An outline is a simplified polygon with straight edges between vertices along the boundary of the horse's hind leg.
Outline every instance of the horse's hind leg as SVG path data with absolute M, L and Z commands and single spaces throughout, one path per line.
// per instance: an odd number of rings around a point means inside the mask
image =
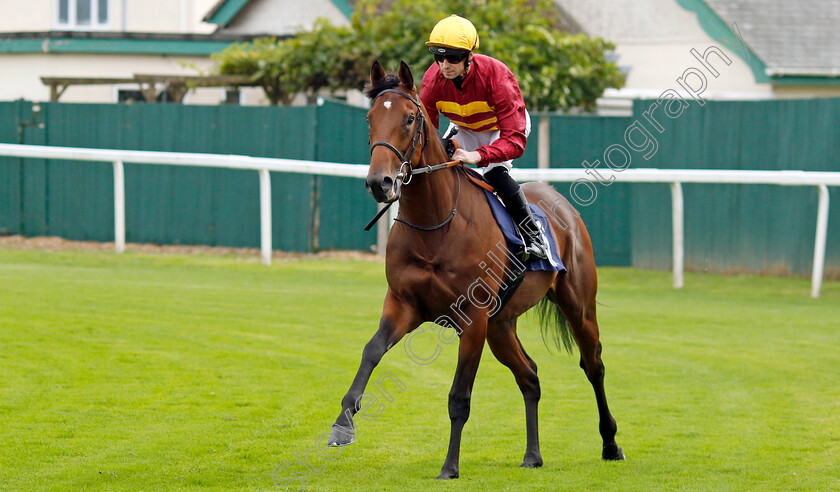
M 605 368 L 601 358 L 602 347 L 599 340 L 599 331 L 595 309 L 594 264 L 591 270 L 592 280 L 590 285 L 588 279 L 576 284 L 576 280 L 583 280 L 572 275 L 560 279 L 556 290 L 560 308 L 570 325 L 581 354 L 580 365 L 594 389 L 599 415 L 599 429 L 603 443 L 602 458 L 606 460 L 621 460 L 625 459 L 622 449 L 617 444 L 615 440 L 617 425 L 609 410 L 604 387 Z M 579 271 L 578 275 L 584 273 Z
M 414 310 L 398 301 L 389 291 L 386 296 L 383 311 L 378 330 L 366 345 L 363 351 L 361 363 L 356 375 L 348 391 L 342 400 L 342 410 L 333 426 L 328 442 L 329 446 L 345 446 L 353 443 L 355 439 L 355 428 L 353 424 L 353 417 L 359 409 L 360 401 L 372 373 L 385 353 L 407 333 L 416 328 L 419 324 L 414 315 Z
M 487 340 L 492 352 L 499 361 L 510 369 L 524 397 L 526 416 L 527 441 L 525 454 L 521 467 L 532 468 L 542 466 L 543 462 L 539 447 L 538 422 L 538 404 L 541 394 L 536 364 L 525 352 L 516 334 L 516 318 L 491 325 L 488 329 Z
M 602 347 L 597 338 L 597 324 L 595 325 L 596 335 L 594 339 L 590 338 L 587 344 L 580 345 L 581 351 L 580 366 L 585 372 L 594 389 L 599 413 L 599 430 L 603 441 L 602 458 L 606 460 L 625 460 L 622 449 L 618 446 L 615 440 L 617 425 L 609 410 L 604 387 L 604 377 L 605 371 L 601 356 Z M 584 353 L 584 345 L 587 347 Z

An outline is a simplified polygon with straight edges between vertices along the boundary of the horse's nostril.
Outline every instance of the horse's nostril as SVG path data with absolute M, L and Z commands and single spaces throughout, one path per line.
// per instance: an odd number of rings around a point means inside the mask
M 382 179 L 381 187 L 382 186 L 383 191 L 389 191 L 392 189 L 393 185 L 393 180 L 391 177 L 387 176 Z

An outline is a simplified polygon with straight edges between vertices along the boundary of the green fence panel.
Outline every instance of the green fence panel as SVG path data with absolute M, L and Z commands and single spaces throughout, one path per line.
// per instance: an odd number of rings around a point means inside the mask
M 22 161 L 20 187 L 21 199 L 21 233 L 28 236 L 37 235 L 60 235 L 51 229 L 49 221 L 50 210 L 56 205 L 51 206 L 49 200 L 49 187 L 50 177 L 48 161 L 41 159 L 27 159 Z M 38 106 L 40 111 L 35 112 L 33 104 L 21 100 L 18 124 L 19 128 L 19 142 L 38 145 L 48 144 L 43 105 Z
M 47 204 L 46 219 L 49 235 L 76 240 L 114 241 L 114 220 L 113 165 L 107 162 L 99 163 L 57 160 L 46 161 L 46 175 L 44 195 Z M 105 141 L 103 146 L 96 141 L 111 130 L 112 121 L 98 121 L 94 106 L 41 104 L 46 124 L 46 143 L 50 145 L 77 147 L 109 147 L 111 141 Z M 27 160 L 25 164 L 26 173 L 34 170 L 33 161 Z M 26 144 L 36 144 L 31 138 L 26 138 Z M 27 235 L 35 235 L 32 230 L 27 230 Z
M 370 251 L 376 244 L 376 228 L 364 232 L 364 227 L 377 211 L 376 202 L 366 190 L 364 179 L 321 176 L 317 178 L 315 201 L 318 212 L 317 231 L 317 250 L 345 249 Z M 368 164 L 370 160 L 368 137 L 368 127 L 365 119 L 367 110 L 361 108 L 329 101 L 325 101 L 323 105 L 318 107 L 317 144 L 317 160 L 322 161 L 355 164 Z
M 632 225 L 631 232 L 631 265 L 638 268 L 651 269 L 670 269 L 672 263 L 670 190 L 667 184 L 640 184 L 632 184 L 632 193 L 628 211 L 629 219 Z
M 0 157 L 0 219 L 0 234 L 13 234 L 44 235 L 49 233 L 47 217 L 48 211 L 48 203 L 46 196 L 48 174 L 45 160 L 27 160 L 25 165 L 23 159 L 4 157 Z M 46 144 L 42 113 L 33 111 L 33 103 L 26 101 L 0 102 L 0 142 L 17 144 L 27 142 L 38 144 Z
M 154 104 L 115 105 L 46 103 L 50 145 L 146 150 L 211 153 L 313 159 L 314 110 L 310 108 L 235 108 L 223 106 L 189 106 Z M 240 247 L 258 247 L 260 243 L 259 214 L 259 180 L 257 171 L 154 165 L 130 164 L 126 166 L 126 237 L 129 242 L 148 242 L 164 244 L 201 244 Z M 65 237 L 76 239 L 113 240 L 113 177 L 111 164 L 52 162 L 50 166 L 50 196 L 63 206 L 50 212 L 49 223 Z M 309 251 L 308 225 L 311 213 L 310 201 L 312 176 L 272 172 L 272 194 L 274 226 L 273 242 L 276 249 Z
M 582 217 L 592 240 L 596 262 L 600 265 L 629 266 L 631 262 L 631 222 L 629 214 L 632 187 L 620 182 L 620 175 L 612 182 L 605 180 L 610 173 L 602 173 L 602 179 L 593 171 L 587 184 L 574 187 L 579 199 L 576 203 L 572 195 L 573 183 L 551 183 L 555 188 L 569 200 Z M 603 162 L 603 152 L 613 144 L 622 142 L 624 131 L 631 122 L 630 118 L 616 117 L 576 116 L 552 115 L 550 121 L 550 167 L 555 168 L 580 168 L 595 165 L 595 161 L 602 161 L 594 171 L 607 169 Z
M 0 156 L 0 235 L 22 234 L 22 206 L 21 182 L 23 174 L 21 159 Z M 7 143 L 19 143 L 19 125 L 21 118 L 22 107 L 31 108 L 31 103 L 20 101 L 14 102 L 0 102 L 0 142 Z
M 713 169 L 840 171 L 840 141 L 836 133 L 840 118 L 840 99 L 815 100 L 741 101 L 708 101 L 702 107 L 693 101 L 677 118 L 668 118 L 654 111 L 664 131 L 656 133 L 643 114 L 654 101 L 635 101 L 634 112 L 637 120 L 646 124 L 658 142 L 658 150 L 650 160 L 644 160 L 639 153 L 634 153 L 634 167 Z M 685 264 L 687 270 L 727 273 L 738 272 L 808 275 L 812 265 L 816 218 L 817 193 L 815 187 L 791 187 L 764 185 L 716 185 L 684 184 L 685 218 Z M 633 191 L 639 195 L 632 201 L 633 265 L 644 268 L 671 268 L 671 201 L 668 185 L 638 185 Z M 826 263 L 828 276 L 837 276 L 840 271 L 840 228 L 837 215 L 840 209 L 835 199 L 831 205 Z
M 0 142 L 65 146 L 195 152 L 293 158 L 362 164 L 369 162 L 365 110 L 328 101 L 322 105 L 302 108 L 203 106 L 152 104 L 121 105 L 44 103 L 36 113 L 28 101 L 0 102 Z M 518 167 L 536 167 L 539 118 L 550 118 L 551 167 L 574 167 L 601 162 L 596 170 L 606 170 L 604 152 L 614 144 L 628 145 L 624 134 L 631 125 L 644 125 L 657 145 L 655 154 L 646 159 L 642 152 L 630 151 L 630 167 L 705 169 L 795 169 L 840 171 L 840 99 L 775 101 L 708 101 L 702 108 L 693 100 L 677 118 L 667 118 L 661 108 L 645 115 L 654 101 L 636 101 L 632 118 L 532 114 L 534 128 Z M 759 272 L 804 275 L 810 272 L 814 243 L 817 196 L 815 187 L 684 184 L 686 264 L 688 270 L 720 272 Z M 126 165 L 127 240 L 135 242 L 259 247 L 259 180 L 257 171 L 130 164 Z M 0 234 L 57 235 L 73 239 L 113 240 L 113 174 L 111 164 L 0 158 Z M 601 174 L 615 179 L 604 183 L 593 170 L 587 182 L 578 185 L 577 209 L 588 226 L 598 264 L 668 269 L 671 264 L 671 213 L 669 185 L 622 183 L 620 172 Z M 360 230 L 377 209 L 360 179 L 312 176 L 307 174 L 272 173 L 274 249 L 297 251 L 320 249 L 372 249 L 376 234 Z M 826 268 L 828 277 L 840 277 L 840 198 L 837 187 L 832 187 Z M 572 199 L 572 183 L 552 183 L 566 197 Z
M 538 168 L 539 132 L 538 127 L 541 116 L 537 114 L 532 113 L 530 114 L 531 122 L 531 131 L 527 139 L 527 143 L 523 155 L 514 161 L 514 167 L 523 168 Z

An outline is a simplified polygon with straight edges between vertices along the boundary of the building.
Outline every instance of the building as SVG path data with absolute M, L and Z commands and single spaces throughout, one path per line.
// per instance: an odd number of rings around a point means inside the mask
M 326 15 L 338 22 L 347 22 L 349 6 L 341 1 L 317 0 L 298 2 L 275 0 L 32 0 L 24 2 L 0 0 L 0 100 L 22 99 L 44 101 L 59 98 L 63 102 L 114 102 L 144 98 L 143 88 L 158 100 L 184 97 L 182 102 L 196 104 L 217 104 L 221 102 L 259 104 L 264 102 L 261 90 L 252 87 L 233 97 L 225 86 L 192 89 L 183 94 L 184 90 L 197 83 L 191 77 L 208 73 L 213 64 L 209 57 L 234 42 L 248 41 L 259 35 L 287 36 L 310 26 L 319 15 Z
M 326 17 L 333 25 L 347 25 L 353 10 L 347 0 L 311 0 L 306 2 L 296 1 L 254 0 L 219 0 L 203 18 L 205 22 L 215 25 L 220 33 L 254 36 L 275 36 L 292 35 L 301 30 L 310 30 L 318 17 Z
M 714 99 L 760 99 L 840 96 L 840 1 L 804 0 L 796 2 L 780 0 L 612 0 L 605 2 L 592 2 L 585 0 L 554 0 L 587 35 L 602 37 L 616 43 L 615 60 L 627 74 L 626 86 L 620 90 L 607 90 L 605 104 L 640 97 L 657 98 L 664 90 L 673 89 L 690 98 L 677 81 L 688 68 L 704 68 L 691 49 L 703 54 L 710 47 L 719 47 L 731 64 L 716 54 L 708 53 L 720 76 L 709 78 L 703 97 Z
M 40 101 L 59 98 L 66 102 L 115 102 L 131 99 L 179 99 L 192 104 L 266 104 L 259 87 L 229 92 L 225 81 L 209 81 L 212 86 L 183 92 L 197 81 L 176 78 L 208 73 L 213 64 L 209 57 L 229 45 L 262 36 L 289 36 L 311 27 L 317 17 L 326 17 L 335 25 L 347 24 L 356 0 L 83 0 L 0 0 L 0 100 L 26 99 Z M 654 98 L 671 89 L 685 97 L 692 97 L 678 80 L 686 81 L 687 70 L 700 68 L 709 73 L 693 50 L 720 75 L 685 82 L 689 87 L 702 85 L 702 97 L 713 99 L 760 99 L 840 96 L 840 1 L 830 0 L 609 0 L 595 3 L 587 0 L 555 0 L 569 29 L 608 39 L 617 45 L 612 57 L 627 75 L 626 87 L 608 90 L 598 105 L 603 114 L 626 113 L 634 98 Z

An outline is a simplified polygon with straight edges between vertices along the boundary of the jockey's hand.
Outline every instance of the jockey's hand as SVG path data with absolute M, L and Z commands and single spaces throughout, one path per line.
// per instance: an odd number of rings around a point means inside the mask
M 458 160 L 467 164 L 473 165 L 478 164 L 481 160 L 481 154 L 476 151 L 467 151 L 459 148 L 453 153 L 452 158 L 454 160 Z

